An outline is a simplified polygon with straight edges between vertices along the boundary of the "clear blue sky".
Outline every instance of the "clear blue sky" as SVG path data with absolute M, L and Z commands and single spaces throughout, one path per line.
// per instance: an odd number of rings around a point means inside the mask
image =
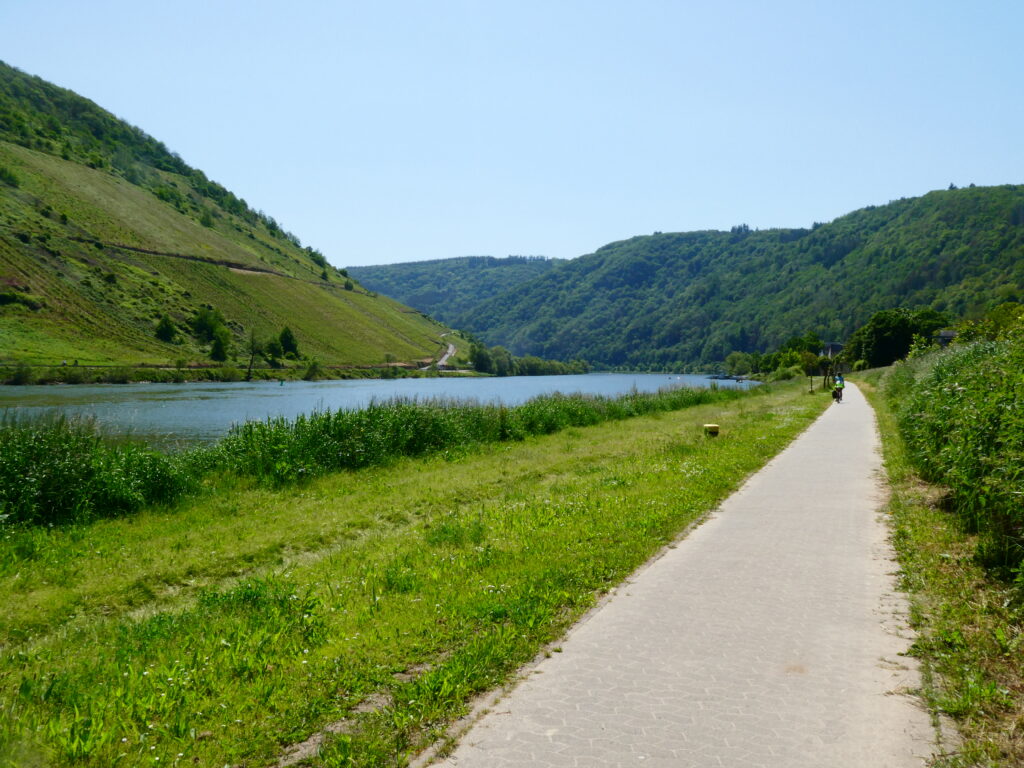
M 342 267 L 476 254 L 575 257 L 611 241 L 656 231 L 811 225 L 868 205 L 956 185 L 1024 183 L 1024 4 L 1018 0 L 820 0 L 666 0 L 322 1 L 211 0 L 0 0 L 0 60 L 79 93 L 146 131 Z

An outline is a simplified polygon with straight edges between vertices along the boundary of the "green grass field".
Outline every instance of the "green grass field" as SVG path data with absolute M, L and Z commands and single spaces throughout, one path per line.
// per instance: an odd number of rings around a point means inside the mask
M 783 384 L 737 400 L 564 431 L 515 443 L 493 444 L 324 477 L 278 491 L 227 475 L 207 479 L 207 492 L 174 508 L 67 528 L 7 529 L 0 545 L 0 602 L 5 606 L 0 627 L 0 765 L 273 765 L 293 746 L 335 724 L 305 765 L 403 765 L 414 753 L 439 740 L 476 694 L 501 684 L 570 626 L 598 598 L 714 506 L 794 437 L 828 404 L 823 395 L 807 395 L 799 384 Z M 720 438 L 706 438 L 700 426 L 709 420 L 723 425 Z

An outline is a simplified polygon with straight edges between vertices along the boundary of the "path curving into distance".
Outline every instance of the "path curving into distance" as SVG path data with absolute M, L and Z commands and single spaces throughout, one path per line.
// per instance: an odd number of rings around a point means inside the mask
M 612 597 L 573 629 L 556 652 L 528 672 L 524 679 L 465 732 L 449 758 L 432 763 L 450 768 L 538 768 L 643 766 L 647 768 L 919 768 L 937 748 L 929 717 L 906 691 L 919 685 L 917 671 L 902 653 L 911 644 L 903 600 L 894 591 L 896 565 L 879 512 L 884 500 L 878 439 L 872 410 L 856 387 L 848 384 L 843 404 L 832 405 L 809 429 L 730 497 L 707 521 L 620 586 Z

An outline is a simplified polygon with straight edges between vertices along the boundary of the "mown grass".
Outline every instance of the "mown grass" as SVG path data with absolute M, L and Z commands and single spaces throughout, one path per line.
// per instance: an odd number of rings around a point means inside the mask
M 403 765 L 464 711 L 473 694 L 496 686 L 560 634 L 598 598 L 726 495 L 806 426 L 827 402 L 794 386 L 780 386 L 758 395 L 557 432 L 512 443 L 496 443 L 322 477 L 275 490 L 249 479 L 215 476 L 218 487 L 170 512 L 155 511 L 63 529 L 36 529 L 32 545 L 5 539 L 0 548 L 9 564 L 0 580 L 0 599 L 6 607 L 0 675 L 0 755 L 11 765 L 271 765 L 289 747 L 338 722 L 308 765 Z M 719 439 L 705 438 L 700 425 L 712 419 L 723 426 Z
M 950 753 L 938 758 L 933 765 L 949 768 L 981 767 L 1002 768 L 1024 764 L 1024 621 L 1019 590 L 987 569 L 977 553 L 985 537 L 966 524 L 963 516 L 957 513 L 948 489 L 922 481 L 902 436 L 892 402 L 879 392 L 880 371 L 868 376 L 862 387 L 877 412 L 882 435 L 885 464 L 892 489 L 888 510 L 893 519 L 894 541 L 901 568 L 901 583 L 911 599 L 911 621 L 918 635 L 911 652 L 921 660 L 923 675 L 922 694 L 936 718 L 949 716 L 955 723 L 960 735 L 950 734 Z

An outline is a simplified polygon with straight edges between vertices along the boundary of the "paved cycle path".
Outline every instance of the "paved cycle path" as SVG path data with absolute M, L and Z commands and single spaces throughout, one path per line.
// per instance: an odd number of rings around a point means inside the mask
M 884 499 L 874 414 L 856 387 L 848 384 L 843 404 L 832 405 L 811 427 L 732 496 L 708 520 L 621 586 L 612 598 L 571 631 L 560 647 L 465 733 L 455 751 L 439 765 L 455 768 L 654 766 L 660 767 L 917 768 L 934 752 L 935 735 L 927 715 L 905 691 L 918 684 L 916 669 L 900 653 L 910 645 L 902 599 L 893 592 L 895 564 L 878 511 Z

